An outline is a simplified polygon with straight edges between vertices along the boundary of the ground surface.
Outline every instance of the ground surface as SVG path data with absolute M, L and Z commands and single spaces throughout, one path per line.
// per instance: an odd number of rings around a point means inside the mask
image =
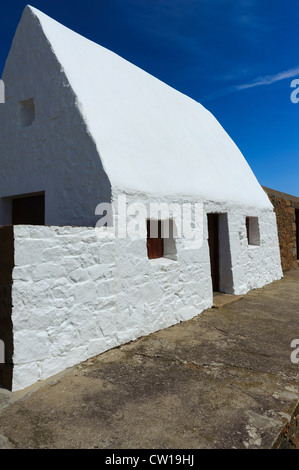
M 298 444 L 298 416 L 299 384 L 299 365 L 291 362 L 291 341 L 299 336 L 299 269 L 286 274 L 282 280 L 249 293 L 244 298 L 218 309 L 209 309 L 193 319 L 105 353 L 44 382 L 20 392 L 0 391 L 0 448 L 74 448 L 137 449 L 270 448 L 274 447 L 295 448 Z

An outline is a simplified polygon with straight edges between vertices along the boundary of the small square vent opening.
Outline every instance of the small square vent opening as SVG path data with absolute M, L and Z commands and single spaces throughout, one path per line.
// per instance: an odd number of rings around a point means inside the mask
M 31 126 L 35 118 L 35 107 L 34 100 L 35 99 L 31 98 L 30 99 L 22 101 L 19 102 L 19 106 L 18 121 L 20 127 L 26 127 Z

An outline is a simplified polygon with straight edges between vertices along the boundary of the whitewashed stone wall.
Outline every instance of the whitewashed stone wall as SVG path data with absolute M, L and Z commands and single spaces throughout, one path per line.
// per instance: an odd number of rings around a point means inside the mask
M 206 217 L 202 247 L 196 247 L 181 238 L 176 241 L 177 260 L 164 259 L 148 260 L 145 238 L 98 240 L 93 227 L 96 223 L 95 206 L 101 202 L 116 201 L 117 196 L 127 191 L 128 203 L 137 202 L 148 205 L 152 193 L 154 202 L 204 202 L 205 214 L 212 212 L 227 214 L 229 230 L 229 247 L 221 256 L 222 271 L 221 286 L 227 292 L 240 294 L 282 277 L 275 217 L 269 201 L 238 150 L 210 113 L 197 104 L 100 48 L 70 33 L 28 7 L 18 28 L 3 74 L 8 102 L 0 109 L 0 127 L 3 135 L 0 141 L 1 166 L 0 179 L 0 224 L 7 225 L 12 221 L 12 197 L 45 191 L 45 227 L 14 226 L 15 264 L 12 289 L 14 349 L 13 389 L 17 390 L 122 343 L 196 315 L 212 305 L 212 289 Z M 247 246 L 245 216 L 259 217 L 261 246 Z M 22 117 L 23 103 L 33 99 L 35 110 L 34 119 L 29 127 Z M 86 78 L 82 82 L 82 69 Z
M 114 280 L 115 260 L 109 255 L 110 245 L 105 243 L 99 244 L 93 228 L 14 226 L 15 242 L 15 267 L 13 273 L 13 287 L 12 292 L 13 302 L 14 360 L 13 390 L 19 389 L 45 378 L 118 344 L 115 322 L 115 291 Z
M 14 364 L 13 389 L 17 390 L 113 347 L 194 316 L 211 305 L 211 288 L 208 275 L 208 251 L 204 250 L 205 264 L 199 259 L 191 262 L 190 255 L 181 258 L 179 263 L 166 259 L 148 261 L 145 239 L 105 241 L 98 240 L 92 228 L 15 226 L 15 267 L 13 273 L 13 292 Z M 198 279 L 202 280 L 200 290 Z M 180 269 L 186 262 L 185 269 Z
M 12 314 L 14 341 L 14 355 L 13 390 L 21 389 L 111 348 L 184 320 L 190 319 L 212 305 L 212 290 L 207 232 L 206 215 L 204 221 L 204 237 L 202 246 L 198 249 L 190 248 L 183 238 L 176 241 L 177 261 L 164 258 L 153 260 L 147 259 L 146 238 L 101 240 L 96 237 L 95 228 L 42 226 L 14 226 L 15 259 L 12 294 L 13 309 Z M 231 291 L 236 294 L 244 293 L 253 288 L 260 287 L 282 276 L 277 241 L 275 233 L 275 215 L 269 211 L 249 213 L 235 207 L 228 214 L 232 282 Z M 245 215 L 259 216 L 261 241 L 260 247 L 250 247 L 247 243 Z M 205 204 L 205 212 L 225 212 L 225 205 Z
M 105 241 L 97 239 L 94 228 L 70 227 L 14 226 L 15 266 L 13 273 L 13 307 L 14 357 L 13 390 L 18 390 L 111 348 L 141 336 L 192 317 L 211 305 L 211 288 L 208 276 L 208 251 L 204 249 L 205 264 L 181 258 L 180 263 L 166 259 L 149 261 L 147 257 L 146 239 Z M 198 279 L 204 280 L 201 284 L 203 288 L 198 289 Z M 187 262 L 185 269 L 180 269 Z
M 0 182 L 0 225 L 12 224 L 12 207 L 11 197 L 32 193 L 45 192 L 45 225 L 57 225 L 94 226 L 96 221 L 94 210 L 99 201 L 110 201 L 111 195 L 110 182 L 103 168 L 98 150 L 88 130 L 84 119 L 79 109 L 78 99 L 68 81 L 63 66 L 59 63 L 38 23 L 25 21 L 20 23 L 7 60 L 3 74 L 6 90 L 6 104 L 0 107 L 0 127 L 1 131 L 0 148 L 1 161 Z M 22 102 L 33 98 L 35 106 L 35 118 L 31 125 L 25 127 L 20 119 Z M 30 9 L 26 10 L 23 17 L 31 17 Z
M 276 217 L 274 212 L 266 210 L 258 210 L 251 208 L 244 212 L 244 208 L 233 208 L 228 212 L 230 237 L 231 255 L 234 288 L 233 293 L 237 295 L 244 294 L 253 289 L 259 288 L 283 277 L 279 248 Z M 258 217 L 260 234 L 260 246 L 248 245 L 245 222 L 246 216 Z

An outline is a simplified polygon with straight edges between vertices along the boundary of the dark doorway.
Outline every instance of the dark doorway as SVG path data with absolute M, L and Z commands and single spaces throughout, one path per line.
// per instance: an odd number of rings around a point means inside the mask
M 219 218 L 218 214 L 212 214 L 208 214 L 208 239 L 210 255 L 211 272 L 213 289 L 214 293 L 219 291 Z
M 0 338 L 4 345 L 4 362 L 0 362 L 0 389 L 3 388 L 10 390 L 12 389 L 13 362 L 13 332 L 12 321 L 8 314 L 5 318 L 2 314 L 0 320 Z M 9 310 L 7 309 L 9 308 L 1 303 L 2 310 L 3 309 Z
M 296 209 L 295 213 L 296 217 L 296 236 L 297 252 L 297 260 L 299 260 L 299 209 Z
M 228 219 L 228 213 L 209 213 L 208 216 L 208 239 L 210 255 L 211 273 L 213 289 L 214 292 L 220 292 L 234 294 L 231 256 L 230 241 Z
M 12 199 L 12 224 L 15 225 L 19 224 L 30 225 L 45 225 L 45 195 L 43 194 L 41 195 L 29 196 L 25 196 Z

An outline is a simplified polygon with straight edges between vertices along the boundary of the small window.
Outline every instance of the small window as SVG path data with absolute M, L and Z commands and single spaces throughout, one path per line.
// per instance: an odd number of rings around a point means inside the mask
M 247 233 L 248 245 L 260 246 L 260 235 L 258 217 L 246 217 L 246 227 Z
M 174 260 L 176 260 L 176 248 L 175 237 L 176 233 L 174 220 L 170 219 L 164 220 L 147 220 L 147 246 L 148 258 L 151 259 L 162 258 L 162 257 Z
M 148 258 L 151 259 L 159 258 L 163 257 L 164 251 L 163 249 L 162 228 L 161 220 L 147 220 L 147 246 Z
M 17 197 L 12 199 L 12 224 L 15 225 L 21 224 L 26 225 L 45 225 L 45 194 L 39 195 L 30 195 L 21 197 Z
M 35 99 L 31 98 L 30 99 L 22 101 L 19 102 L 19 107 L 18 122 L 20 127 L 26 127 L 32 125 L 33 122 L 35 118 L 35 107 L 34 100 Z

